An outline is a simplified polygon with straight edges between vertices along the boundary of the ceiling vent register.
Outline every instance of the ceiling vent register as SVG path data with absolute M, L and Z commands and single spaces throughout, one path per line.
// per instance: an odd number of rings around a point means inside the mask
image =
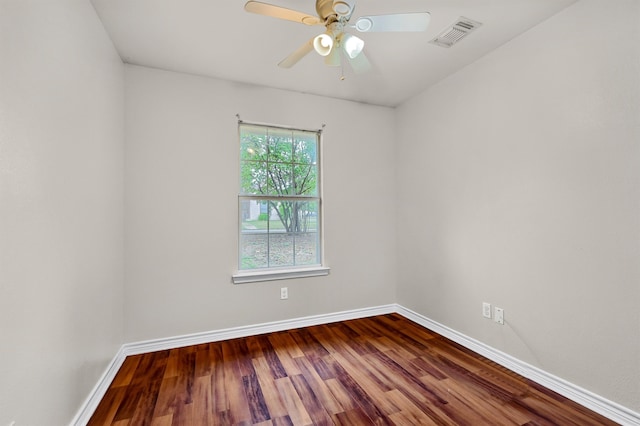
M 449 48 L 461 40 L 483 24 L 461 16 L 455 23 L 443 31 L 434 39 L 429 42 L 442 47 Z

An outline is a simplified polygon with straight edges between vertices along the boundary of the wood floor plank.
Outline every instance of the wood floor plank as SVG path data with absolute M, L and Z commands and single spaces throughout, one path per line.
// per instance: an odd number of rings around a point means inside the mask
M 312 364 L 314 369 L 318 374 L 322 380 L 326 381 L 335 378 L 334 372 L 324 360 L 328 357 L 324 357 L 320 359 L 315 359 Z M 330 359 L 330 357 L 327 358 Z
M 150 424 L 152 419 L 161 383 L 160 379 L 151 380 L 146 383 L 142 390 L 136 409 L 131 418 L 131 423 L 139 425 L 146 424 Z
M 333 362 L 331 365 L 335 372 L 336 377 L 350 396 L 370 420 L 374 424 L 391 424 L 374 401 L 372 396 L 368 394 L 346 370 L 337 362 Z M 350 373 L 357 375 L 357 371 L 353 371 Z M 375 394 L 379 393 L 379 389 L 377 389 Z
M 171 426 L 173 421 L 172 418 L 173 418 L 172 413 L 168 415 L 158 417 L 154 417 L 150 425 L 151 426 Z
M 194 406 L 191 402 L 187 404 L 178 404 L 175 408 L 175 410 L 172 416 L 172 426 L 192 426 L 199 423 L 195 422 L 196 415 L 194 412 Z
M 162 380 L 158 393 L 154 410 L 153 417 L 165 417 L 172 414 L 177 401 L 177 384 L 179 377 L 175 375 Z
M 177 400 L 178 406 L 192 403 L 193 399 L 193 388 L 195 380 L 195 365 L 196 353 L 185 348 L 182 348 L 179 353 L 177 371 L 178 369 L 178 381 L 175 383 L 178 389 Z
M 304 375 L 297 375 L 295 376 L 291 376 L 290 379 L 305 409 L 314 425 L 329 425 L 333 423 L 325 408 L 317 397 Z
M 447 402 L 448 408 L 459 413 L 465 413 L 466 417 L 473 418 L 477 424 L 490 424 L 496 426 L 519 424 L 523 424 L 530 420 L 530 417 L 518 418 L 516 413 L 511 413 L 511 410 L 501 402 L 494 404 L 488 404 L 487 396 L 481 392 L 470 392 L 464 387 L 460 387 L 457 382 L 448 379 L 442 380 L 436 380 L 428 376 L 423 379 L 428 386 L 440 394 Z
M 370 392 L 378 391 L 385 392 L 391 389 L 387 383 L 383 380 L 356 356 L 350 352 L 351 350 L 346 343 L 341 344 L 335 339 L 330 342 L 322 340 L 328 345 L 337 349 L 329 358 L 334 360 L 334 364 L 341 365 L 345 370 L 350 372 L 351 376 L 361 386 L 365 388 Z
M 359 332 L 359 329 L 352 321 L 341 325 L 329 328 L 339 340 L 347 344 L 351 351 L 357 356 L 361 356 L 377 349 L 372 345 L 367 337 Z
M 287 410 L 284 406 L 275 382 L 276 378 L 273 377 L 272 371 L 269 366 L 267 360 L 263 357 L 259 357 L 252 360 L 257 377 L 261 387 L 266 406 L 271 418 L 283 417 L 287 415 Z
M 225 373 L 224 364 L 224 359 L 222 349 L 222 345 L 219 343 L 216 344 L 212 343 L 209 347 L 209 358 L 212 365 L 211 383 L 212 395 L 212 402 L 214 418 L 218 419 L 218 424 L 222 424 L 224 416 L 219 413 L 228 413 L 230 409 L 225 388 L 224 373 Z
M 251 420 L 253 424 L 260 423 L 265 421 L 271 418 L 257 375 L 254 373 L 244 376 L 243 377 L 243 386 L 248 402 L 249 408 L 251 415 Z
M 289 333 L 303 354 L 308 357 L 314 359 L 321 358 L 329 353 L 327 350 L 307 328 L 293 330 Z
M 205 344 L 203 345 L 198 345 L 196 350 L 195 361 L 195 369 L 194 373 L 195 377 L 206 376 L 211 376 L 212 370 L 214 364 L 211 358 L 210 344 Z
M 130 420 L 135 413 L 135 411 L 142 394 L 142 385 L 140 384 L 128 386 L 125 390 L 125 394 L 122 402 L 118 408 L 114 417 L 113 420 L 115 422 L 122 420 Z
M 378 339 L 378 341 L 387 346 L 388 350 L 393 350 L 399 354 L 399 355 L 408 359 L 416 357 L 415 353 L 408 350 L 403 346 L 401 342 L 398 342 L 398 339 L 393 339 L 388 336 L 385 336 Z
M 393 384 L 393 387 L 401 393 L 411 404 L 416 406 L 435 423 L 440 425 L 453 424 L 458 420 L 456 413 L 450 413 L 448 416 L 446 412 L 448 402 L 427 386 L 417 385 L 416 382 L 417 378 L 411 377 L 406 377 L 400 373 L 403 369 L 384 354 L 378 353 L 376 354 L 370 354 L 371 361 L 371 365 L 385 372 L 384 373 Z M 450 421 L 450 417 L 454 421 Z
M 298 347 L 294 340 L 286 333 L 274 333 L 269 335 L 268 339 L 272 344 L 279 360 L 285 372 L 285 377 L 288 375 L 292 375 L 301 374 L 301 373 L 294 361 L 294 357 L 301 357 L 305 355 Z
M 368 417 L 361 407 L 356 407 L 355 408 L 335 415 L 335 424 L 338 425 L 350 426 L 355 425 L 363 425 L 378 424 Z
M 112 423 L 125 395 L 126 388 L 120 386 L 116 387 L 112 387 L 108 389 L 92 417 L 88 422 L 88 426 L 92 426 L 100 424 L 110 424 Z
M 113 381 L 112 387 L 128 386 L 131 382 L 133 378 L 137 368 L 143 355 L 135 355 L 126 358 Z
M 204 425 L 210 425 L 214 424 L 213 394 L 211 384 L 211 375 L 202 375 L 195 378 L 193 393 L 193 411 L 195 424 Z
M 292 331 L 287 331 L 270 334 L 268 337 L 270 339 L 275 338 L 279 339 L 278 349 L 286 350 L 291 358 L 295 358 L 300 357 L 305 355 L 293 338 L 291 334 L 294 330 L 290 330 Z
M 296 358 L 295 361 L 298 365 L 302 374 L 306 379 L 313 392 L 313 393 L 320 403 L 329 414 L 335 414 L 344 411 L 344 407 L 339 403 L 325 382 L 315 369 L 311 362 L 304 357 Z
M 288 376 L 277 380 L 276 381 L 276 385 L 279 391 L 284 404 L 287 409 L 290 418 L 294 425 L 309 425 L 313 424 L 309 414 L 306 409 Z
M 176 377 L 179 375 L 178 366 L 179 361 L 180 349 L 171 349 L 168 355 L 167 362 L 165 370 L 164 378 Z
M 154 365 L 157 362 L 163 370 L 166 366 L 166 359 L 168 352 L 164 351 L 162 352 L 154 352 L 146 356 L 141 357 L 140 361 L 137 366 L 134 374 L 129 385 L 125 387 L 125 392 L 122 403 L 120 405 L 113 420 L 115 422 L 123 420 L 130 420 L 136 413 L 136 409 L 140 400 L 143 396 L 144 389 L 148 384 L 148 379 L 158 373 L 158 366 Z
M 221 341 L 223 356 L 223 360 L 224 376 L 223 380 L 224 384 L 224 391 L 227 396 L 227 400 L 229 408 L 229 416 L 232 423 L 233 424 L 251 421 L 251 415 L 248 402 L 242 381 L 241 370 L 237 362 L 235 349 L 232 341 Z
M 410 401 L 404 394 L 396 389 L 389 391 L 386 395 L 389 401 L 393 403 L 399 410 L 389 416 L 393 422 L 397 424 L 418 425 L 437 425 L 442 423 L 435 420 L 424 412 L 417 406 Z
M 287 376 L 287 373 L 278 356 L 272 344 L 266 336 L 262 335 L 256 337 L 256 342 L 259 346 L 262 353 L 268 365 L 274 379 L 282 378 Z
M 357 408 L 358 406 L 355 400 L 353 400 L 349 394 L 340 381 L 334 378 L 330 379 L 324 381 L 333 396 L 343 409 L 341 412 L 352 410 Z
M 425 357 L 421 356 L 413 359 L 412 362 L 414 364 L 427 374 L 435 378 L 435 379 L 442 380 L 448 377 L 444 372 L 442 372 L 434 362 L 429 362 Z
M 203 344 L 127 357 L 89 422 L 89 426 L 104 425 L 151 425 L 155 426 L 202 425 L 275 425 L 440 425 L 463 426 L 490 425 L 494 426 L 611 425 L 615 423 L 415 323 L 397 314 L 387 314 L 373 317 Z
M 294 426 L 294 425 L 290 417 L 287 415 L 288 416 L 278 417 L 273 419 L 272 422 L 273 426 Z

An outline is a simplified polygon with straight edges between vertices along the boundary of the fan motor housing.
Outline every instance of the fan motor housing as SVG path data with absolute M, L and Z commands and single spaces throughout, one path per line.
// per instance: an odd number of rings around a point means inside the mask
M 316 0 L 316 10 L 318 15 L 321 19 L 326 20 L 332 16 L 337 17 L 333 19 L 336 19 L 347 16 L 352 12 L 352 6 L 350 1 L 338 0 Z

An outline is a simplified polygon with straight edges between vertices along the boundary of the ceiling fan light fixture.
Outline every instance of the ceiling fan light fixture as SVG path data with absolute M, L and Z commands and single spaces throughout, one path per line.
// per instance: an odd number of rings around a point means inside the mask
M 334 39 L 331 35 L 327 33 L 323 33 L 314 38 L 313 45 L 316 52 L 323 57 L 329 55 L 333 48 L 334 43 Z
M 347 55 L 352 59 L 356 58 L 362 51 L 364 47 L 364 41 L 356 36 L 349 34 L 345 34 L 343 41 L 343 47 Z

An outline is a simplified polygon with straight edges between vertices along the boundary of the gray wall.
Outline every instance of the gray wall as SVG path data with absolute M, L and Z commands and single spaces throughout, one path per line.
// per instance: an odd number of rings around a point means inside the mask
M 6 425 L 15 420 L 17 425 L 60 425 L 69 422 L 121 345 L 123 337 L 123 181 L 124 73 L 122 64 L 89 2 L 72 0 L 49 1 L 1 0 L 0 5 L 0 425 Z
M 136 341 L 387 304 L 395 300 L 395 218 L 394 113 L 391 109 L 156 70 L 134 66 L 126 66 L 126 253 L 125 320 L 127 341 Z M 317 129 L 326 124 L 323 139 L 324 198 L 326 263 L 332 269 L 329 276 L 292 280 L 233 285 L 230 277 L 237 269 L 237 211 L 239 152 L 236 113 L 246 120 Z M 289 287 L 289 299 L 284 301 L 279 298 L 281 285 Z
M 399 271 L 398 302 L 430 318 L 605 397 L 640 412 L 640 98 L 639 1 L 582 0 L 403 105 L 397 112 L 398 140 Z M 506 323 L 503 327 L 480 316 L 483 300 L 504 308 Z

